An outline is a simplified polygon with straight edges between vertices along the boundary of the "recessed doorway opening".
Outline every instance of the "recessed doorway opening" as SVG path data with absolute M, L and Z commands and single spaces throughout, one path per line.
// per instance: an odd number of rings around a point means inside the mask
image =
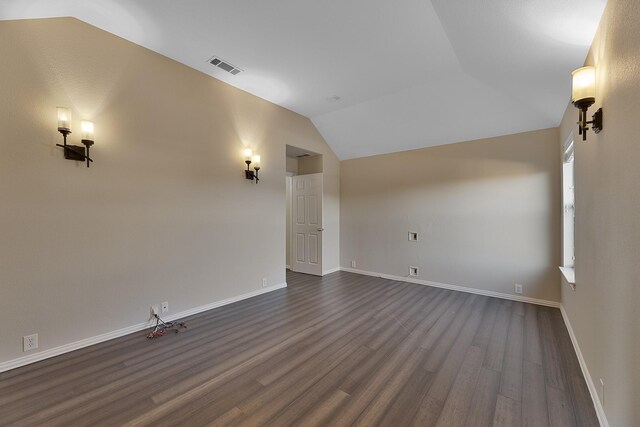
M 322 276 L 322 240 L 323 224 L 322 220 L 323 178 L 323 155 L 304 149 L 287 145 L 286 151 L 286 268 L 292 271 Z

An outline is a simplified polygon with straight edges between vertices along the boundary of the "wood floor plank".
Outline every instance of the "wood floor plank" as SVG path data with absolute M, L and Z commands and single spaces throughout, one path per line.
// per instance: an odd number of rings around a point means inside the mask
M 547 403 L 550 425 L 552 427 L 576 427 L 578 425 L 574 416 L 572 406 L 565 392 L 552 386 L 548 385 L 546 388 L 547 398 Z
M 541 365 L 525 360 L 523 363 L 523 370 L 522 425 L 525 427 L 545 427 L 549 426 L 549 419 L 547 407 L 546 389 L 543 369 Z
M 565 379 L 565 372 L 563 371 L 562 358 L 557 343 L 550 314 L 545 310 L 538 310 L 539 328 L 541 337 L 543 357 L 543 364 L 545 375 L 545 380 L 546 384 L 556 389 L 564 391 L 567 387 Z
M 335 402 L 335 406 L 332 404 L 327 406 L 320 415 L 316 410 L 319 401 L 324 402 L 326 399 L 333 400 L 332 396 L 351 396 L 338 388 L 339 381 L 345 374 L 371 355 L 371 350 L 366 347 L 361 346 L 348 357 L 344 359 L 319 380 L 301 392 L 295 400 L 288 404 L 287 399 L 284 399 L 280 402 L 271 402 L 268 413 L 275 414 L 268 423 L 275 426 L 282 425 L 304 425 L 301 420 L 310 416 L 310 414 L 316 412 L 313 418 L 318 418 L 327 419 L 334 415 L 335 410 L 343 405 L 349 399 L 339 399 L 341 403 Z
M 219 386 L 234 376 L 241 374 L 253 366 L 257 366 L 264 362 L 274 355 L 287 348 L 307 335 L 315 333 L 327 323 L 335 319 L 333 311 L 328 313 L 321 321 L 315 321 L 312 325 L 299 327 L 296 333 L 285 340 L 281 341 L 265 351 L 252 352 L 252 356 L 247 359 L 241 354 L 237 360 L 228 360 L 221 366 L 212 368 L 206 375 L 199 375 L 191 386 L 186 382 L 182 382 L 185 392 L 176 396 L 175 390 L 169 390 L 174 397 L 167 400 L 163 397 L 157 401 L 163 404 L 153 410 L 151 414 L 146 414 L 143 421 L 147 422 L 151 418 L 160 418 L 167 413 L 181 406 L 185 401 L 199 397 L 215 387 Z M 314 382 L 322 375 L 322 371 L 316 372 L 315 368 L 309 367 L 310 372 L 303 382 Z M 258 397 L 252 400 L 251 407 L 257 407 L 269 401 Z M 332 363 L 339 363 L 340 359 L 336 357 L 335 362 L 327 363 L 324 369 L 329 369 L 333 367 Z M 357 311 L 347 310 L 344 315 L 354 316 Z M 340 353 L 340 357 L 348 357 L 349 349 Z M 248 408 L 246 404 L 242 404 L 241 409 L 246 413 Z M 129 425 L 138 425 L 139 420 L 132 420 Z M 355 299 L 363 305 L 367 303 L 360 298 Z M 286 388 L 291 391 L 295 390 L 289 384 Z M 269 411 L 273 408 L 264 406 L 264 410 Z M 318 363 L 327 362 L 321 359 Z M 292 382 L 292 377 L 286 379 Z M 280 398 L 283 396 L 275 394 Z M 202 378 L 206 381 L 201 382 Z
M 435 320 L 435 316 L 438 316 L 435 323 L 432 321 L 427 323 L 434 325 L 429 328 L 429 332 L 420 343 L 421 347 L 428 350 L 432 349 L 436 344 L 440 337 L 446 332 L 449 325 L 453 322 L 460 307 L 463 307 L 464 303 L 469 300 L 470 296 L 466 295 L 458 295 L 454 294 L 450 304 L 445 307 L 443 311 L 434 311 L 432 320 Z M 462 312 L 467 313 L 467 310 Z
M 295 419 L 303 414 L 303 408 L 308 408 L 310 396 L 316 398 L 325 394 L 330 390 L 337 388 L 338 381 L 342 378 L 372 352 L 361 344 L 367 339 L 365 335 L 349 337 L 338 350 L 328 349 L 332 355 L 330 359 L 320 354 L 313 362 L 307 364 L 308 368 L 303 370 L 298 370 L 265 388 L 262 392 L 239 403 L 239 406 L 247 416 L 246 422 L 242 425 L 260 425 L 279 415 L 286 420 Z M 316 401 L 312 398 L 311 405 Z
M 499 382 L 499 373 L 491 369 L 482 367 L 480 372 L 469 411 L 467 416 L 465 425 L 471 427 L 480 427 L 492 425 L 494 418 L 494 414 L 497 401 Z
M 380 368 L 372 373 L 367 380 L 360 385 L 350 394 L 352 398 L 349 402 L 337 416 L 331 420 L 333 425 L 340 426 L 345 426 L 352 425 L 359 416 L 375 398 L 381 391 L 395 374 L 398 369 L 406 364 L 413 366 L 412 362 L 416 360 L 421 361 L 422 350 L 417 350 L 416 345 L 420 337 L 417 335 L 410 334 L 404 339 L 400 343 L 393 351 L 380 367 Z
M 540 335 L 538 331 L 538 312 L 537 307 L 532 304 L 528 304 L 525 306 L 524 327 L 524 359 L 542 366 L 542 348 L 540 344 Z
M 498 372 L 502 370 L 502 366 L 503 362 L 509 324 L 509 320 L 511 316 L 512 301 L 503 300 L 500 305 L 497 312 L 495 325 L 492 332 L 487 349 L 483 366 Z
M 361 304 L 365 305 L 381 291 L 374 288 L 366 291 L 357 298 L 353 299 L 351 303 L 342 306 L 338 305 L 331 309 L 323 312 L 321 316 L 313 317 L 308 321 L 297 325 L 275 342 L 271 340 L 266 340 L 263 345 L 259 345 L 255 342 L 248 341 L 241 350 L 225 355 L 224 362 L 199 373 L 195 376 L 175 385 L 170 389 L 155 395 L 154 400 L 159 403 L 164 402 L 185 392 L 192 389 L 195 384 L 201 384 L 230 368 L 236 366 L 242 362 L 247 363 L 252 358 L 256 359 L 250 363 L 259 363 L 277 354 L 282 350 L 304 339 L 308 336 L 322 330 L 324 326 L 331 324 L 342 316 L 352 315 L 351 309 Z M 335 315 L 341 312 L 341 316 Z
M 524 335 L 523 326 L 524 320 L 519 310 L 514 310 L 511 317 L 506 345 L 500 388 L 500 394 L 504 396 L 517 401 L 521 401 L 522 393 L 522 379 L 523 349 Z
M 482 310 L 484 307 L 483 301 L 486 302 L 486 299 L 473 295 L 465 301 L 465 303 L 446 329 L 445 333 L 441 334 L 435 345 L 431 350 L 428 358 L 425 364 L 425 369 L 432 372 L 436 371 L 443 361 L 449 354 L 451 349 L 463 330 L 463 333 L 469 334 L 473 327 L 473 333 L 469 337 L 469 346 L 475 332 L 478 324 L 482 316 Z M 470 322 L 466 322 L 470 315 L 474 320 Z M 462 329 L 467 325 L 467 329 Z M 480 303 L 476 303 L 479 299 Z M 466 347 L 462 350 L 466 351 Z
M 483 351 L 480 347 L 471 346 L 468 351 L 454 383 L 448 395 L 443 408 L 436 423 L 436 427 L 445 427 L 464 426 L 471 399 L 473 395 L 482 363 L 483 357 Z
M 154 426 L 163 427 L 170 427 L 182 424 L 185 420 L 189 420 L 189 426 L 207 425 L 214 423 L 224 423 L 227 419 L 232 418 L 234 423 L 237 423 L 244 418 L 244 413 L 234 404 L 239 399 L 246 398 L 254 394 L 262 391 L 265 387 L 254 381 L 249 380 L 232 384 L 228 384 L 223 388 L 217 389 L 199 399 L 187 403 L 175 411 L 167 414 L 160 420 L 153 420 Z M 124 422 L 130 419 L 133 414 L 129 413 L 125 413 L 122 417 Z M 118 419 L 112 420 L 117 423 Z M 238 416 L 240 412 L 243 416 Z
M 425 368 L 429 366 L 437 367 L 437 369 L 433 383 L 420 405 L 413 421 L 413 425 L 434 425 L 438 419 L 443 409 L 452 385 L 456 379 L 475 334 L 483 316 L 487 298 L 478 298 L 479 304 L 475 305 L 463 328 L 459 333 L 445 360 L 439 364 L 441 358 L 436 351 L 432 352 L 429 359 L 425 364 Z M 445 340 L 440 340 L 441 344 L 448 345 Z M 454 406 L 465 407 L 466 403 Z M 464 309 L 460 315 L 464 317 Z M 436 355 L 435 360 L 430 357 Z M 480 353 L 484 352 L 479 348 Z
M 234 406 L 233 408 L 211 422 L 206 424 L 207 427 L 223 427 L 235 425 L 243 418 L 243 414 L 241 410 Z
M 287 272 L 287 288 L 188 317 L 188 330 L 149 341 L 143 331 L 0 374 L 0 425 L 93 426 L 164 426 L 345 425 L 422 426 L 489 425 L 538 426 L 561 425 L 597 426 L 597 421 L 572 343 L 557 309 L 343 272 L 333 273 L 322 278 Z
M 355 393 L 358 388 L 371 377 L 372 373 L 380 370 L 382 366 L 396 347 L 404 340 L 406 332 L 400 328 L 395 328 L 392 334 L 386 334 L 387 339 L 384 343 L 374 350 L 371 356 L 357 366 L 350 372 L 348 372 L 339 384 L 339 388 L 350 395 Z M 366 345 L 368 349 L 371 346 Z
M 473 340 L 472 345 L 482 348 L 484 351 L 488 347 L 495 324 L 496 318 L 501 301 L 493 297 L 489 302 L 485 316 L 482 323 L 479 327 Z
M 298 420 L 296 424 L 302 426 L 311 427 L 322 426 L 326 425 L 325 420 L 333 414 L 344 402 L 350 398 L 350 396 L 339 389 L 335 389 L 329 396 L 322 400 L 309 412 Z M 273 425 L 278 425 L 276 421 Z
M 522 422 L 521 415 L 521 404 L 520 402 L 498 394 L 495 411 L 493 425 L 495 427 L 520 427 Z
M 407 426 L 411 424 L 418 409 L 416 402 L 421 402 L 433 383 L 434 374 L 420 367 L 414 374 L 397 395 L 386 412 L 380 423 L 383 426 Z
M 282 392 L 291 389 L 290 381 L 296 381 L 299 386 L 297 391 L 298 395 L 302 396 L 306 393 L 306 389 L 312 386 L 315 381 L 323 377 L 323 372 L 327 372 L 331 371 L 331 375 L 335 374 L 335 369 L 343 369 L 343 363 L 340 359 L 341 353 L 329 348 L 324 350 L 329 354 L 336 353 L 332 356 L 325 356 L 320 353 L 316 356 L 317 362 L 325 368 L 319 368 L 307 363 L 305 368 L 313 370 L 314 374 L 309 376 L 304 370 L 298 370 L 296 374 L 301 374 L 310 378 L 302 383 L 294 376 L 288 375 L 283 381 L 264 391 L 265 397 L 259 396 L 246 402 L 241 403 L 240 406 L 243 412 L 252 414 L 246 420 L 246 424 L 257 423 L 263 423 L 286 405 L 288 399 L 281 399 Z M 360 345 L 366 345 L 370 338 L 370 334 L 362 334 L 358 333 L 353 337 L 347 337 L 343 344 L 353 349 Z M 396 329 L 401 335 L 405 333 L 400 325 L 392 319 L 386 319 L 386 328 Z M 353 370 L 354 366 L 350 366 L 338 377 L 341 378 L 348 372 Z M 338 365 L 333 364 L 332 360 L 337 355 L 336 361 Z M 364 319 L 363 326 L 371 323 Z M 299 402 L 293 406 L 300 407 Z M 315 393 L 318 394 L 318 390 L 311 390 Z M 272 398 L 276 395 L 276 401 Z M 288 401 L 292 400 L 290 395 Z M 375 309 L 368 312 L 375 312 Z M 378 327 L 375 324 L 374 329 Z M 351 359 L 355 359 L 352 355 Z M 412 292 L 416 291 L 409 289 Z M 361 319 L 356 322 L 361 322 Z
M 386 382 L 388 377 L 393 374 L 394 369 L 405 363 L 407 356 L 407 352 L 413 349 L 419 344 L 425 342 L 423 335 L 427 337 L 430 335 L 441 335 L 444 328 L 438 328 L 428 329 L 423 326 L 427 324 L 434 324 L 434 319 L 427 315 L 416 327 L 412 333 L 403 340 L 379 369 L 375 371 L 368 381 L 363 384 L 350 393 L 352 395 L 352 399 L 349 403 L 333 422 L 337 425 L 351 425 L 366 408 Z M 464 298 L 460 301 L 452 301 L 452 307 L 458 307 L 464 302 Z M 449 310 L 442 316 L 449 316 L 453 310 Z M 434 342 L 438 340 L 426 340 L 426 342 Z M 471 296 L 466 296 L 467 301 L 471 299 Z M 425 349 L 421 344 L 420 348 Z M 441 320 L 437 320 L 436 324 Z
M 386 410 L 391 404 L 394 398 L 399 392 L 409 381 L 412 375 L 417 371 L 421 369 L 420 367 L 424 360 L 425 350 L 417 347 L 411 355 L 396 371 L 392 377 L 387 381 L 382 389 L 360 414 L 355 423 L 356 425 L 365 427 L 378 424 L 383 417 Z

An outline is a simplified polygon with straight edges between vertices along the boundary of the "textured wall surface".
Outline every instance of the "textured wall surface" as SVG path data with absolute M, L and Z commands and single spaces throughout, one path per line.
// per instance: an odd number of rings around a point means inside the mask
M 272 285 L 285 283 L 285 144 L 323 154 L 325 179 L 325 269 L 339 267 L 339 162 L 308 119 L 246 93 L 164 57 L 74 19 L 0 21 L 0 125 L 3 130 L 0 160 L 0 323 L 7 326 L 0 330 L 0 362 L 22 357 L 22 335 L 39 333 L 40 351 L 147 321 L 150 305 L 169 300 L 171 314 L 261 289 L 263 277 Z M 72 142 L 79 143 L 79 120 L 92 119 L 96 127 L 93 167 L 66 160 L 55 144 L 61 142 L 55 115 L 58 104 L 74 110 Z M 262 154 L 261 182 L 257 185 L 244 179 L 242 149 L 247 146 Z
M 611 426 L 640 426 L 640 318 L 638 307 L 640 299 L 640 144 L 640 6 L 637 1 L 610 0 L 586 62 L 597 67 L 596 104 L 589 111 L 590 116 L 600 106 L 604 111 L 604 129 L 599 135 L 589 132 L 587 143 L 576 138 L 575 155 L 575 184 L 576 206 L 575 236 L 576 254 L 576 290 L 572 291 L 568 285 L 562 285 L 562 301 Z M 563 143 L 574 128 L 579 112 L 570 105 L 562 122 L 559 142 Z M 605 383 L 604 391 L 600 384 L 600 378 Z
M 341 162 L 341 266 L 348 267 L 356 260 L 357 269 L 406 277 L 410 265 L 420 267 L 419 279 L 510 294 L 514 294 L 514 284 L 523 284 L 524 296 L 553 301 L 560 300 L 558 263 L 560 258 L 560 160 L 557 149 L 558 129 L 540 131 L 345 161 Z M 419 232 L 419 241 L 408 242 L 408 231 Z

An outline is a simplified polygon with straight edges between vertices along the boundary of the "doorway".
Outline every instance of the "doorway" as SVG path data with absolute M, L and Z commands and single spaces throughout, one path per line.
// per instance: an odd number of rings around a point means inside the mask
M 286 268 L 292 271 L 322 276 L 322 234 L 324 230 L 322 221 L 323 179 L 323 159 L 321 154 L 311 152 L 300 148 L 286 145 L 286 187 L 287 191 L 286 204 Z

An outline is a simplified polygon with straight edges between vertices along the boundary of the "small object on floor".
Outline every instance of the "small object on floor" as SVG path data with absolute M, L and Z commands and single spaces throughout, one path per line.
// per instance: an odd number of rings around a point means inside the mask
M 187 328 L 186 322 L 165 322 L 156 314 L 154 314 L 156 321 L 155 327 L 153 329 L 147 336 L 148 340 L 149 339 L 155 338 L 163 336 L 168 330 L 174 330 L 174 332 L 178 333 L 180 328 Z

